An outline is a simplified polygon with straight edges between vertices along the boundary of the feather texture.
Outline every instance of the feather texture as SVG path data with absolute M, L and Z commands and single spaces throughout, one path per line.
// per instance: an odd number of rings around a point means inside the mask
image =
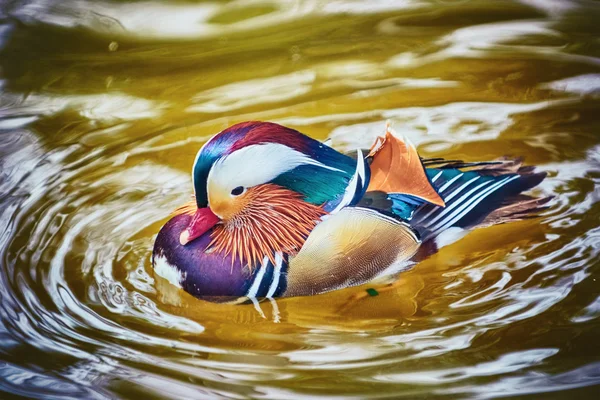
M 432 185 L 427 176 L 415 147 L 407 141 L 398 138 L 392 134 L 391 127 L 387 124 L 385 137 L 379 137 L 367 156 L 372 157 L 371 170 L 371 179 L 367 191 L 381 191 L 391 194 L 403 194 L 413 196 L 438 206 L 444 206 L 444 202 Z
M 546 173 L 536 173 L 533 167 L 523 166 L 521 160 L 505 158 L 486 162 L 468 162 L 438 158 L 421 159 L 411 143 L 394 135 L 388 123 L 384 136 L 378 139 L 365 158 L 360 150 L 352 158 L 294 130 L 273 123 L 247 122 L 230 127 L 212 138 L 198 153 L 193 170 L 196 200 L 179 207 L 157 237 L 153 258 L 168 271 L 177 273 L 177 282 L 187 291 L 197 296 L 234 296 L 236 304 L 260 297 L 312 295 L 367 282 L 381 275 L 396 272 L 429 255 L 470 228 L 529 218 L 547 207 L 550 197 L 537 198 L 521 194 L 543 181 Z M 184 245 L 177 238 L 191 222 L 198 207 L 208 207 L 222 220 L 204 234 Z
M 522 220 L 536 217 L 539 213 L 548 208 L 547 204 L 552 198 L 551 196 L 539 198 L 523 195 L 519 195 L 508 198 L 504 201 L 502 206 L 488 214 L 478 226 L 481 227 L 495 225 L 509 222 Z
M 492 162 L 478 163 L 466 163 L 454 160 L 437 168 L 427 170 L 428 175 L 438 177 L 434 184 L 446 203 L 446 207 L 442 208 L 431 205 L 423 205 L 415 211 L 411 223 L 425 239 L 436 236 L 450 227 L 470 228 L 484 223 L 489 226 L 489 221 L 507 221 L 513 219 L 521 219 L 541 210 L 540 206 L 546 203 L 550 198 L 538 199 L 520 196 L 521 192 L 531 189 L 545 178 L 546 173 L 535 173 L 532 167 L 522 166 L 522 160 L 501 158 Z M 464 170 L 453 169 L 458 166 Z
M 240 259 L 251 268 L 260 263 L 265 256 L 275 265 L 275 253 L 279 252 L 292 255 L 298 252 L 311 232 L 325 212 L 322 208 L 303 201 L 300 194 L 273 184 L 265 184 L 250 189 L 247 194 L 248 200 L 243 210 L 230 220 L 216 226 L 209 246 L 210 250 L 227 255 L 232 255 L 233 261 Z
M 284 296 L 311 295 L 363 283 L 371 279 L 394 263 L 408 261 L 417 251 L 420 241 L 415 232 L 405 223 L 371 209 L 351 207 L 346 207 L 319 224 L 314 229 L 300 252 L 290 260 L 290 267 L 288 271 L 288 288 Z

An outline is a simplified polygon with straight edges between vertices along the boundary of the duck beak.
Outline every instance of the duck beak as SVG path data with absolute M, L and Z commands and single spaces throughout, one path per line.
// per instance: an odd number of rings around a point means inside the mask
M 196 209 L 197 210 L 188 226 L 180 235 L 180 241 L 181 245 L 185 245 L 191 241 L 199 237 L 208 231 L 220 221 L 220 218 L 215 215 L 209 207 Z

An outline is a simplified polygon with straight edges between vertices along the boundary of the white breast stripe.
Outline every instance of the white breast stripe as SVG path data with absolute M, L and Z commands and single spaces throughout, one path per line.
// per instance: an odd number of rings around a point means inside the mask
M 250 299 L 255 298 L 259 288 L 261 284 L 269 261 L 268 257 L 265 256 L 262 262 L 260 269 L 257 273 L 252 285 L 248 291 L 246 295 L 247 297 L 252 298 Z
M 491 183 L 491 181 L 485 181 L 468 192 L 459 199 L 440 211 L 438 215 L 430 221 L 428 221 L 426 227 L 429 227 L 445 215 L 446 215 L 455 208 L 460 205 L 464 198 L 468 196 L 481 187 Z M 472 183 L 479 179 L 479 176 L 468 181 L 460 187 L 451 193 L 445 200 L 446 204 L 455 196 L 461 192 L 465 189 Z
M 275 252 L 275 263 L 273 275 L 273 279 L 266 295 L 267 298 L 271 298 L 275 292 L 278 286 L 280 278 L 283 258 L 281 252 Z
M 432 183 L 436 181 L 443 173 L 443 170 L 442 170 L 440 171 L 439 172 L 439 173 L 435 175 L 433 179 L 432 180 L 431 179 Z
M 513 177 L 508 177 L 488 187 L 483 191 L 475 196 L 472 200 L 462 206 L 450 215 L 443 221 L 437 224 L 438 228 L 434 227 L 437 233 L 450 226 L 456 222 L 475 207 L 485 198 L 495 191 L 509 182 L 513 180 L 518 178 L 518 176 L 511 176 Z

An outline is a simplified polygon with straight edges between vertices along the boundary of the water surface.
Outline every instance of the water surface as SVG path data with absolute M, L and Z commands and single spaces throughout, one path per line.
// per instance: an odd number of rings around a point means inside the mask
M 578 398 L 597 398 L 600 387 L 600 3 L 592 1 L 527 0 L 517 1 L 297 1 L 289 0 L 209 2 L 11 0 L 0 3 L 0 390 L 11 396 L 61 398 L 345 398 Z M 364 296 L 369 285 L 309 298 L 295 298 L 242 306 L 219 305 L 196 300 L 154 276 L 149 262 L 153 239 L 173 208 L 188 200 L 192 190 L 189 173 L 197 150 L 210 136 L 232 124 L 249 119 L 277 121 L 346 150 L 369 145 L 388 119 L 427 156 L 481 161 L 505 155 L 521 156 L 550 175 L 535 194 L 556 196 L 542 218 L 477 230 L 399 277 L 392 287 L 376 287 L 380 296 Z

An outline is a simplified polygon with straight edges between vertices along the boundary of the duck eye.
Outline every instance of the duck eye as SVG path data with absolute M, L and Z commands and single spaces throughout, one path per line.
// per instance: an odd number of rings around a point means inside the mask
M 235 188 L 231 191 L 231 193 L 233 196 L 237 196 L 243 193 L 244 192 L 244 188 L 243 186 L 239 186 Z

